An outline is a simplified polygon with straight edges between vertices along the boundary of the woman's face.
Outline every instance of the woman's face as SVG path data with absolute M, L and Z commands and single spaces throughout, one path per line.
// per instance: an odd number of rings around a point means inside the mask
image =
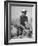
M 25 21 L 25 25 L 26 24 L 29 22 Z

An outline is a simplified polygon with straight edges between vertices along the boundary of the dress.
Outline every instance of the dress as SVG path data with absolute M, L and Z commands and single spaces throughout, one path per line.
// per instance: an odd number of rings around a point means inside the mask
M 24 26 L 25 26 L 25 21 L 28 21 L 28 17 L 24 15 L 23 15 L 21 16 L 20 17 L 20 24 Z

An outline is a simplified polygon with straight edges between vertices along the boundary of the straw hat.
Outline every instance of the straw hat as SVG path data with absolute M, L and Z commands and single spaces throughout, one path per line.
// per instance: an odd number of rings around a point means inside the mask
M 27 11 L 25 10 L 23 10 L 22 13 L 26 14 Z

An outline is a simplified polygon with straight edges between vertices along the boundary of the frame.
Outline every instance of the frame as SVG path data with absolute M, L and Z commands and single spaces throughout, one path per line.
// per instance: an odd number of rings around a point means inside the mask
M 32 44 L 32 43 L 37 43 L 37 2 L 30 2 L 30 1 L 4 1 L 4 43 L 5 45 L 8 45 L 8 44 Z M 23 7 L 33 7 L 35 5 L 35 14 L 34 15 L 35 15 L 35 41 L 31 41 L 30 42 L 28 41 L 28 42 L 26 42 L 24 41 L 24 42 L 14 42 L 14 43 L 10 43 L 8 42 L 9 39 L 8 39 L 9 37 L 8 37 L 8 30 L 11 30 L 11 29 L 9 29 L 11 24 L 10 22 L 11 22 L 11 6 L 16 6 L 16 7 L 18 6 L 18 7 L 22 7 L 23 6 Z M 10 9 L 8 10 L 8 9 Z M 10 12 L 9 11 L 10 10 Z M 30 4 L 30 5 L 29 5 Z M 10 8 L 9 8 L 10 7 Z M 10 13 L 10 14 L 9 13 Z M 8 16 L 9 15 L 9 16 Z M 9 19 L 10 18 L 10 19 Z M 10 20 L 10 21 L 9 21 Z

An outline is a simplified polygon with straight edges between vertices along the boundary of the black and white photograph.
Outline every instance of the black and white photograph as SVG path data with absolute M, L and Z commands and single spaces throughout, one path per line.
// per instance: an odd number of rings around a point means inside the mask
M 4 40 L 5 44 L 9 43 L 9 44 L 13 43 L 12 44 L 16 43 L 14 44 L 23 43 L 36 43 L 37 41 L 37 28 L 36 30 L 37 26 L 37 2 L 30 2 L 16 1 L 6 1 L 8 2 L 5 1 L 4 5 L 6 5 L 4 7 L 5 11 L 4 9 L 5 13 L 5 31 L 3 32 L 5 32 L 4 36 Z

